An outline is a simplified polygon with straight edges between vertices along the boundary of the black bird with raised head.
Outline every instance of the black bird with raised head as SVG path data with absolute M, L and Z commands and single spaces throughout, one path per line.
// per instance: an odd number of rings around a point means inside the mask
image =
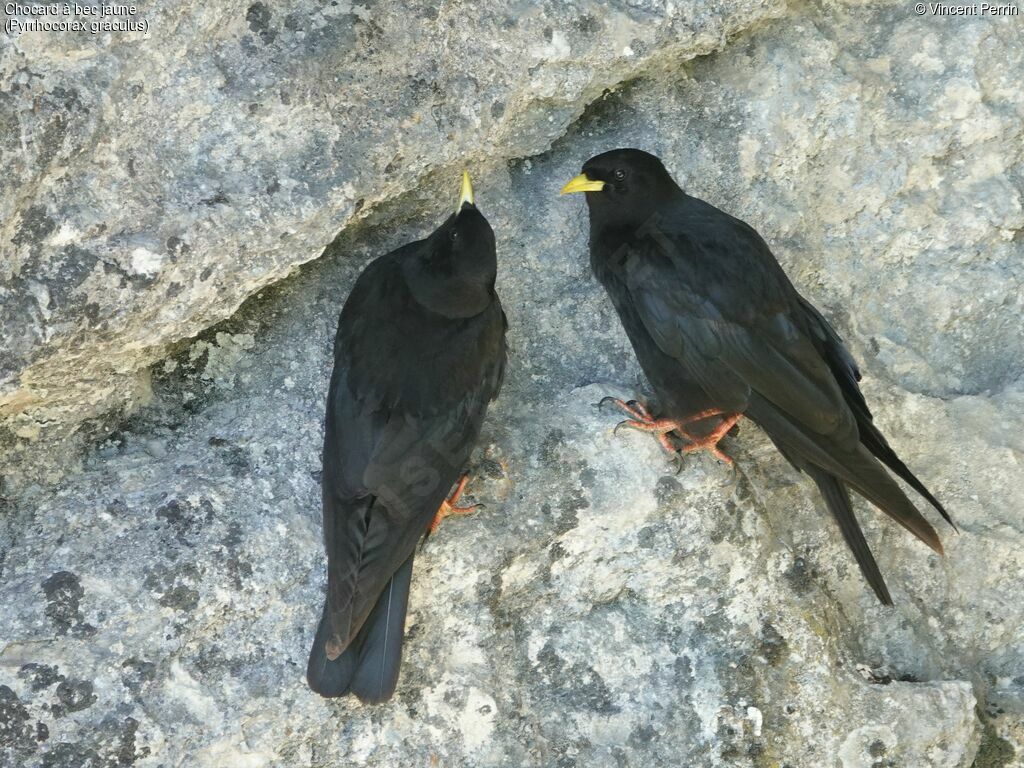
M 838 334 L 817 309 L 796 290 L 760 235 L 746 223 L 681 190 L 656 156 L 636 149 L 618 149 L 592 157 L 561 193 L 585 192 L 590 219 L 590 258 L 592 270 L 612 300 L 659 404 L 658 418 L 641 402 L 613 400 L 631 417 L 622 424 L 654 434 L 669 452 L 704 450 L 731 464 L 717 444 L 744 415 L 761 427 L 792 466 L 808 474 L 817 485 L 870 586 L 884 605 L 893 601 L 855 516 L 847 489 L 855 490 L 937 552 L 944 552 L 938 536 L 882 464 L 915 489 L 952 525 L 944 508 L 897 456 L 875 424 L 859 387 L 860 371 Z
M 473 509 L 455 506 L 467 482 L 462 472 L 477 439 L 490 401 L 498 395 L 506 362 L 506 320 L 495 288 L 496 254 L 494 232 L 475 204 L 468 174 L 464 173 L 457 210 L 426 239 L 410 243 L 372 261 L 358 278 L 342 310 L 334 346 L 334 366 L 327 399 L 322 480 L 323 524 L 327 563 L 327 596 L 308 662 L 307 679 L 311 689 L 328 698 L 352 693 L 367 704 L 390 699 L 397 683 L 416 542 L 448 515 Z

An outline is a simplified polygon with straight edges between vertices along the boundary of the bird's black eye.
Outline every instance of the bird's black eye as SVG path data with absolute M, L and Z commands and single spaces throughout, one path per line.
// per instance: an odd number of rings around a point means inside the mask
M 456 241 L 458 237 L 458 230 L 456 229 L 452 229 L 449 236 L 451 241 Z
M 614 178 L 618 181 L 624 180 L 626 176 L 626 171 L 622 169 L 616 169 L 613 173 Z

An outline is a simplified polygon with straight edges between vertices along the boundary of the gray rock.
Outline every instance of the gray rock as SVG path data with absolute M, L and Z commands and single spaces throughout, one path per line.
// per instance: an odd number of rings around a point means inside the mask
M 1024 392 L 1020 389 L 1022 93 L 1013 79 L 1024 54 L 1015 20 L 917 17 L 909 5 L 801 8 L 732 41 L 718 54 L 659 68 L 593 104 L 547 154 L 478 172 L 477 197 L 499 235 L 500 289 L 510 320 L 513 365 L 473 460 L 470 494 L 487 509 L 446 523 L 418 555 L 402 679 L 394 702 L 375 708 L 314 697 L 301 678 L 324 587 L 317 495 L 322 412 L 336 312 L 366 260 L 431 229 L 444 213 L 457 179 L 444 168 L 347 228 L 322 258 L 250 299 L 229 319 L 181 345 L 151 370 L 152 404 L 125 423 L 108 422 L 78 471 L 51 486 L 10 477 L 8 527 L 0 560 L 0 765 L 277 766 L 334 765 L 573 766 L 1012 767 L 1024 762 L 1024 534 L 1021 523 Z M 835 321 L 864 367 L 866 393 L 895 448 L 952 510 L 962 533 L 941 529 L 948 555 L 940 559 L 864 503 L 857 510 L 898 604 L 889 610 L 876 604 L 814 491 L 748 422 L 728 444 L 735 472 L 701 455 L 674 475 L 653 441 L 635 433 L 610 434 L 618 416 L 592 406 L 602 395 L 643 392 L 638 369 L 612 310 L 587 271 L 583 205 L 554 195 L 589 154 L 623 144 L 656 150 L 691 191 L 757 225 L 800 287 Z
M 225 2 L 192 5 L 160 0 L 142 5 L 135 18 L 149 23 L 148 33 L 26 33 L 6 39 L 0 53 L 1 157 L 6 177 L 0 189 L 0 428 L 7 442 L 50 445 L 73 434 L 81 422 L 149 399 L 148 367 L 167 354 L 168 347 L 231 315 L 249 295 L 320 255 L 339 229 L 384 201 L 397 198 L 436 170 L 450 176 L 461 168 L 543 152 L 601 91 L 637 73 L 712 51 L 730 35 L 782 11 L 780 1 L 726 0 L 706 9 L 701 3 L 615 3 L 609 6 L 484 2 L 445 5 L 419 0 L 411 3 Z

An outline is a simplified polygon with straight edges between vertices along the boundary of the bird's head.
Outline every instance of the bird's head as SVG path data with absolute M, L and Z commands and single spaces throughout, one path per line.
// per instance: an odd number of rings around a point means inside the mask
M 681 191 L 657 156 L 637 149 L 625 148 L 608 151 L 590 158 L 583 166 L 582 173 L 569 181 L 561 190 L 561 194 L 584 192 L 593 217 L 598 217 L 606 224 L 641 224 L 650 217 L 658 205 Z
M 463 172 L 460 194 L 455 212 L 428 238 L 417 267 L 418 275 L 415 280 L 421 300 L 431 308 L 448 316 L 470 316 L 480 311 L 489 302 L 494 287 L 497 269 L 495 236 L 489 223 L 476 206 L 470 178 L 467 172 Z
M 468 172 L 463 171 L 460 194 L 455 211 L 431 237 L 432 247 L 432 260 L 437 267 L 469 279 L 475 276 L 488 277 L 492 285 L 496 270 L 495 237 L 490 224 L 476 206 L 471 182 Z

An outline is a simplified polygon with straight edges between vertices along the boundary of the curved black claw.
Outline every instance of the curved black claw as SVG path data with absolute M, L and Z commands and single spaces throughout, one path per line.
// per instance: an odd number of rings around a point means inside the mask
M 618 423 L 613 429 L 613 436 L 617 435 L 619 429 L 625 426 L 629 426 L 630 420 L 623 420 Z
M 610 396 L 604 396 L 596 405 L 600 412 L 606 404 L 610 401 L 614 402 L 617 398 Z
M 681 452 L 675 452 L 669 460 L 669 464 L 674 467 L 674 474 L 679 475 L 683 467 L 684 460 Z

